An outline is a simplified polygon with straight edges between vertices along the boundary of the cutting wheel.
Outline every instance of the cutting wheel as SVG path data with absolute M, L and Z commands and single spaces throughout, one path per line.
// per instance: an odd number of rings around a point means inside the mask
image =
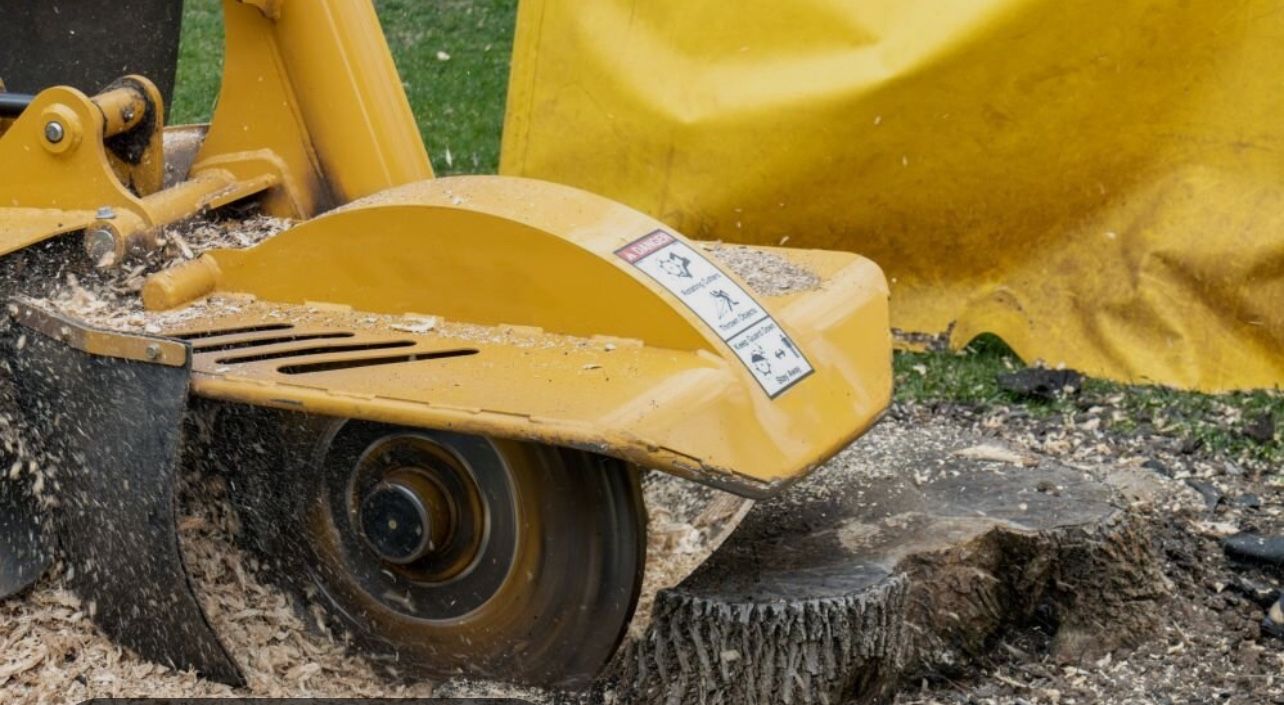
M 644 565 L 646 520 L 636 470 L 617 461 L 582 451 L 440 431 L 286 415 L 282 443 L 245 443 L 247 427 L 233 434 L 243 448 L 258 448 L 260 462 L 243 463 L 238 503 L 252 537 L 269 557 L 276 577 L 327 607 L 333 619 L 370 656 L 390 662 L 398 672 L 441 676 L 464 675 L 543 685 L 584 685 L 600 670 L 619 644 L 636 603 Z M 268 468 L 274 446 L 284 449 L 285 467 Z M 264 418 L 251 422 L 261 440 Z

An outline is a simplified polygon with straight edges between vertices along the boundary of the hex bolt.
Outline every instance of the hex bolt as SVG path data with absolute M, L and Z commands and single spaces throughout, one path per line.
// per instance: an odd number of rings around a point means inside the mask
M 44 135 L 47 141 L 51 143 L 56 144 L 62 141 L 65 135 L 65 130 L 61 122 L 54 120 L 49 120 L 44 127 Z
M 96 212 L 96 218 L 100 220 L 110 220 L 115 218 L 115 214 L 114 209 L 110 206 L 100 206 Z
M 158 344 L 153 343 L 146 346 L 145 352 L 147 359 L 154 361 L 161 357 L 161 350 Z

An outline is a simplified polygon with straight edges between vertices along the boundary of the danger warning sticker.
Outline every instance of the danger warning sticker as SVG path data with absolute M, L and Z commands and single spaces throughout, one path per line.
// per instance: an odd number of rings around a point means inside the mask
M 617 250 L 616 254 L 644 272 L 676 296 L 728 344 L 770 397 L 774 398 L 813 372 L 813 368 L 796 344 L 751 295 L 699 252 L 666 231 L 658 230 Z

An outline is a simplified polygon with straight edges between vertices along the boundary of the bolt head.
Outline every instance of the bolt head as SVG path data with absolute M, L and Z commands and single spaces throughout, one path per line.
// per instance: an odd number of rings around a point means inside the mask
M 114 219 L 115 217 L 114 209 L 110 206 L 100 206 L 96 212 L 96 218 L 102 220 L 107 220 Z
M 145 350 L 146 357 L 150 360 L 156 360 L 160 358 L 161 354 L 161 350 L 158 344 L 153 343 L 148 345 Z
M 56 144 L 62 141 L 65 135 L 65 129 L 61 122 L 54 120 L 50 120 L 45 124 L 44 131 L 44 135 L 47 141 L 51 143 Z

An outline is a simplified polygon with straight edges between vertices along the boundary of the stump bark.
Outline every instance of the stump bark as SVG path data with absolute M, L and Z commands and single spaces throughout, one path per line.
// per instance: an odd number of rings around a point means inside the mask
M 1120 502 L 1112 487 L 1083 471 L 1000 447 L 954 428 L 906 428 L 886 423 L 781 497 L 758 504 L 716 554 L 681 584 L 658 595 L 648 631 L 623 647 L 607 679 L 618 703 L 839 703 L 876 701 L 921 673 L 957 670 L 987 651 L 1006 630 L 1038 620 L 1055 631 L 1051 649 L 1058 658 L 1080 661 L 1135 642 L 1152 628 L 1166 585 L 1152 548 L 1146 520 Z

